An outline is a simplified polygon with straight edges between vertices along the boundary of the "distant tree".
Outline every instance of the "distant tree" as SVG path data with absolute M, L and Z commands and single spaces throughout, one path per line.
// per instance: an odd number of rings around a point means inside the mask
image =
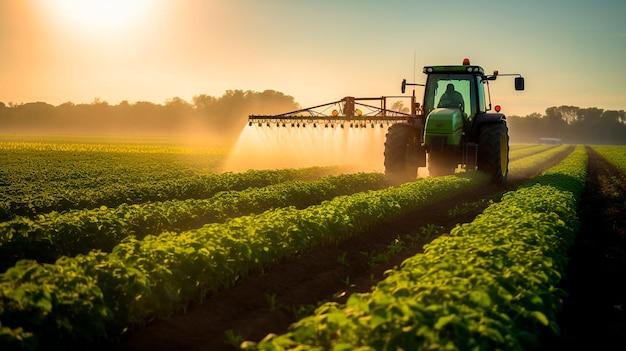
M 507 116 L 507 123 L 509 127 L 509 131 L 511 142 L 518 143 L 534 143 L 538 141 L 541 136 L 541 125 L 543 116 L 539 113 L 533 113 L 524 117 L 516 116 Z
M 624 111 L 604 110 L 597 108 L 582 108 L 570 106 L 557 106 L 546 109 L 546 115 L 535 113 L 524 117 L 512 116 L 507 117 L 512 142 L 535 142 L 541 137 L 559 137 L 566 143 L 597 144 L 609 143 L 614 144 L 626 144 L 626 117 Z
M 613 110 L 606 110 L 602 115 L 599 122 L 598 135 L 596 136 L 598 143 L 607 144 L 612 144 L 617 143 L 619 139 L 624 139 L 623 126 L 620 122 L 620 112 Z
M 559 108 L 555 107 L 549 107 L 546 111 L 546 113 L 543 119 L 543 126 L 542 130 L 543 134 L 542 137 L 546 137 L 563 138 L 566 129 L 567 123 L 563 118 L 563 116 Z
M 410 113 L 409 109 L 408 107 L 404 107 L 404 105 L 403 101 L 399 100 L 397 100 L 391 105 L 390 109 L 392 110 L 401 112 L 406 113 Z
M 577 121 L 571 125 L 572 131 L 572 140 L 582 143 L 590 143 L 597 138 L 598 124 L 602 115 L 603 111 L 602 109 L 594 108 L 585 108 L 583 109 L 579 109 Z
M 624 110 L 620 110 L 618 119 L 621 125 L 626 125 L 626 112 Z
M 251 91 L 233 90 L 227 90 L 223 96 L 216 99 L 212 99 L 206 96 L 200 96 L 194 97 L 195 107 L 202 106 L 201 111 L 212 127 L 221 129 L 229 132 L 238 131 L 245 126 L 249 114 L 275 114 L 287 112 L 299 109 L 300 107 L 292 97 L 273 90 L 266 90 L 260 93 Z
M 562 120 L 569 125 L 571 125 L 576 122 L 579 118 L 580 113 L 580 109 L 579 107 L 571 106 L 560 106 L 558 109 L 560 115 Z
M 23 128 L 24 123 L 37 132 L 44 131 L 53 130 L 57 127 L 55 125 L 56 119 L 55 106 L 43 102 L 33 102 L 16 105 L 13 109 L 13 121 L 19 126 L 18 130 Z
M 211 107 L 213 105 L 217 102 L 217 98 L 204 94 L 200 94 L 202 95 L 197 95 L 192 98 L 192 102 L 194 107 L 197 111 L 204 111 L 204 112 L 208 111 Z
M 180 97 L 175 97 L 170 99 L 166 100 L 165 105 L 168 108 L 172 110 L 178 110 L 179 112 L 183 112 L 183 111 L 192 109 L 194 107 L 193 106 Z

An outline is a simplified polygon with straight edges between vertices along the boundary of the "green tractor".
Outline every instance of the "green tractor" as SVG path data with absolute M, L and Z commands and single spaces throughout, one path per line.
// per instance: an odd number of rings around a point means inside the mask
M 468 59 L 464 59 L 462 65 L 450 66 L 425 66 L 422 71 L 427 75 L 426 84 L 407 83 L 405 78 L 402 82 L 401 89 L 404 94 L 407 85 L 419 85 L 425 87 L 422 106 L 415 102 L 415 92 L 413 92 L 411 117 L 404 122 L 392 124 L 388 129 L 384 149 L 384 163 L 386 175 L 397 182 L 416 180 L 418 168 L 427 166 L 430 176 L 436 176 L 453 174 L 459 166 L 468 170 L 479 170 L 490 174 L 494 183 L 503 183 L 507 180 L 509 157 L 509 138 L 505 115 L 499 113 L 501 107 L 495 106 L 495 113 L 488 113 L 491 109 L 488 82 L 496 79 L 500 75 L 495 70 L 493 75 L 485 75 L 483 67 L 471 65 Z M 524 90 L 524 78 L 517 74 L 505 74 L 515 76 L 515 90 Z

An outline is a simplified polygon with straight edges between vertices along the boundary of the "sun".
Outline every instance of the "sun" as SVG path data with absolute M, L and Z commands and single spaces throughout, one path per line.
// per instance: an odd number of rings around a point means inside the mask
M 45 10 L 49 15 L 54 16 L 65 26 L 72 30 L 95 32 L 112 33 L 124 30 L 140 21 L 147 16 L 151 8 L 151 0 L 40 0 L 46 5 Z

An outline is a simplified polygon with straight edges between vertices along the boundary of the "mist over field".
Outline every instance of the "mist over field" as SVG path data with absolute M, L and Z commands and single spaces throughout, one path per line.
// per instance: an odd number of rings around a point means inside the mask
M 43 102 L 36 102 L 21 104 L 5 104 L 0 101 L 0 134 L 37 134 L 135 136 L 170 136 L 210 140 L 217 144 L 231 144 L 235 142 L 242 129 L 246 125 L 248 114 L 274 114 L 299 108 L 293 97 L 271 90 L 260 92 L 230 90 L 218 98 L 203 94 L 194 96 L 191 103 L 177 97 L 167 100 L 164 104 L 142 101 L 132 103 L 124 101 L 116 105 L 112 105 L 97 98 L 90 104 L 76 104 L 69 102 L 56 106 Z
M 247 132 L 249 115 L 276 115 L 304 108 L 293 97 L 274 90 L 259 92 L 236 90 L 230 90 L 218 98 L 203 94 L 194 96 L 190 103 L 176 96 L 162 104 L 143 101 L 131 103 L 126 100 L 114 106 L 97 98 L 90 104 L 76 104 L 69 102 L 56 106 L 43 102 L 17 104 L 0 102 L 0 134 L 92 135 L 109 136 L 161 136 L 182 137 L 188 142 L 197 142 L 201 144 L 228 145 L 232 146 L 243 141 L 241 137 L 252 138 L 251 134 Z M 554 138 L 563 143 L 616 144 L 626 144 L 626 114 L 624 110 L 606 110 L 599 108 L 583 108 L 572 106 L 557 106 L 546 109 L 545 113 L 534 113 L 527 116 L 507 115 L 511 143 L 537 143 L 542 138 Z M 264 130 L 263 137 L 253 136 L 258 144 L 247 149 L 252 153 L 263 143 L 266 148 L 280 148 L 283 152 L 291 149 L 297 156 L 287 156 L 295 159 L 316 158 L 321 152 L 314 153 L 315 149 L 323 150 L 331 143 L 339 142 L 328 138 L 325 131 L 318 130 L 307 132 L 290 132 L 270 133 Z M 367 144 L 382 147 L 385 134 L 363 131 L 360 135 L 371 135 L 362 139 Z M 295 142 L 308 143 L 307 150 L 296 152 Z M 294 129 L 312 129 L 311 125 Z M 351 147 L 356 139 L 345 143 Z M 402 103 L 394 106 L 402 109 Z M 364 148 L 355 146 L 358 151 Z

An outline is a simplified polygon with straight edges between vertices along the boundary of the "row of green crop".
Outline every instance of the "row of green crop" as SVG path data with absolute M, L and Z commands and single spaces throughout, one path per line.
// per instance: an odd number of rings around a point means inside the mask
M 510 145 L 510 149 L 522 149 L 530 147 L 533 147 L 539 144 L 533 143 L 511 143 Z
M 556 147 L 556 145 L 546 145 L 538 144 L 536 145 L 531 145 L 526 147 L 522 147 L 512 148 L 509 152 L 509 157 L 510 161 L 518 159 L 538 153 L 545 151 L 552 148 Z
M 223 220 L 225 218 L 262 211 L 271 207 L 281 207 L 291 205 L 298 207 L 304 207 L 334 196 L 382 187 L 383 174 L 366 174 L 332 179 L 331 183 L 277 185 L 263 190 L 249 190 L 242 193 L 221 194 L 219 198 L 203 199 L 194 199 L 126 205 L 110 208 L 103 206 L 97 209 L 77 210 L 62 213 L 54 212 L 34 217 L 18 217 L 0 224 L 0 268 L 5 269 L 19 258 L 29 258 L 44 262 L 52 262 L 62 255 L 72 256 L 94 249 L 108 251 L 122 239 L 132 234 L 140 238 L 148 234 L 157 234 L 164 230 L 185 230 L 210 222 Z M 282 181 L 291 177 L 310 177 L 326 170 L 326 168 L 311 168 L 303 170 L 253 171 L 236 174 L 229 173 L 209 176 L 213 181 L 208 183 L 212 187 L 211 192 L 224 188 L 236 188 Z M 510 168 L 515 171 L 520 169 L 519 164 L 536 166 L 546 158 L 551 158 L 555 150 L 549 150 L 523 159 L 512 162 Z M 196 189 L 196 195 L 210 195 L 209 191 Z M 236 196 L 237 200 L 228 200 L 227 196 Z M 332 183 L 341 182 L 340 190 Z
M 327 303 L 319 307 L 314 314 L 293 324 L 287 333 L 280 335 L 271 334 L 259 343 L 245 342 L 241 347 L 250 350 L 523 350 L 538 347 L 541 334 L 558 332 L 555 316 L 562 304 L 562 293 L 557 287 L 568 260 L 567 254 L 579 224 L 576 214 L 577 202 L 585 184 L 587 156 L 582 146 L 578 146 L 563 162 L 525 184 L 516 191 L 505 194 L 501 202 L 491 205 L 471 223 L 459 225 L 446 236 L 441 237 L 426 245 L 424 252 L 406 260 L 399 269 L 394 270 L 369 293 L 351 295 L 345 304 Z
M 272 208 L 292 205 L 301 208 L 338 196 L 364 190 L 379 189 L 386 185 L 383 174 L 374 173 L 366 174 L 361 173 L 328 178 L 312 183 L 297 181 L 285 184 L 280 183 L 263 189 L 251 188 L 242 192 L 231 191 L 209 199 L 195 199 L 127 205 L 110 208 L 103 206 L 99 209 L 83 210 L 73 210 L 61 213 L 54 212 L 33 218 L 21 217 L 0 224 L 0 267 L 2 271 L 19 259 L 34 259 L 41 262 L 52 262 L 62 255 L 72 256 L 98 249 L 108 252 L 125 237 L 133 235 L 140 239 L 149 234 L 155 235 L 165 230 L 187 230 L 207 223 L 222 221 L 226 218 L 259 212 Z M 534 166 L 554 156 L 559 149 L 555 148 L 511 163 L 510 169 L 517 172 L 521 169 L 519 165 Z M 275 175 L 275 180 L 282 180 L 288 172 L 281 174 L 276 171 L 267 172 L 261 173 L 253 173 L 260 176 L 253 182 L 252 172 L 241 174 L 223 174 L 219 177 L 241 177 L 245 184 L 262 184 L 267 180 L 259 175 Z M 211 183 L 216 189 L 231 180 Z
M 509 174 L 523 173 L 524 171 L 531 170 L 540 165 L 555 158 L 572 148 L 567 145 L 560 145 L 562 146 L 546 148 L 546 150 L 539 152 L 511 161 L 509 165 Z
M 99 191 L 104 193 L 115 189 L 116 184 L 128 185 L 127 189 L 133 190 L 131 184 L 149 184 L 179 178 L 189 178 L 197 175 L 217 173 L 227 156 L 225 149 L 215 153 L 190 151 L 184 154 L 182 150 L 151 146 L 137 146 L 130 148 L 125 145 L 82 144 L 70 143 L 32 143 L 0 141 L 0 203 L 17 202 L 14 206 L 2 205 L 3 210 L 13 209 L 20 210 L 25 214 L 34 212 L 39 213 L 55 210 L 62 210 L 77 202 L 89 192 L 97 196 Z M 26 208 L 29 203 L 33 210 Z M 6 136 L 0 136 L 1 141 Z M 89 146 L 88 152 L 84 146 Z
M 291 180 L 261 188 L 251 188 L 241 191 L 223 191 L 208 199 L 196 199 L 155 202 L 89 210 L 73 210 L 61 213 L 54 212 L 33 218 L 21 217 L 0 224 L 0 271 L 3 271 L 20 259 L 32 259 L 41 262 L 53 262 L 61 256 L 73 256 L 93 250 L 100 250 L 108 252 L 123 239 L 131 235 L 140 240 L 147 235 L 155 235 L 167 230 L 172 231 L 180 231 L 192 229 L 213 222 L 222 222 L 228 218 L 262 212 L 272 208 L 293 206 L 303 208 L 329 200 L 336 196 L 350 194 L 362 191 L 380 189 L 390 186 L 383 173 L 354 173 L 335 176 L 327 176 L 315 181 Z
M 608 161 L 619 169 L 626 174 L 626 146 L 622 145 L 619 146 L 615 145 L 592 145 L 592 149 L 598 153 Z
M 189 150 L 171 146 L 117 145 L 65 142 L 58 143 L 30 143 L 0 142 L 0 222 L 19 216 L 32 216 L 53 211 L 63 211 L 71 209 L 96 208 L 101 206 L 114 207 L 124 203 L 130 204 L 153 201 L 207 197 L 214 191 L 206 183 L 220 182 L 205 174 L 216 174 L 226 158 L 226 149 L 215 152 Z M 341 173 L 341 167 L 316 168 L 323 173 L 310 175 L 315 176 Z M 511 148 L 512 155 L 517 151 L 514 144 Z M 263 183 L 255 186 L 267 185 L 272 183 Z
M 184 140 L 174 138 L 144 137 L 121 138 L 88 136 L 57 136 L 33 135 L 29 136 L 21 135 L 6 135 L 0 135 L 0 152 L 7 151 L 52 152 L 62 152 L 77 153 L 81 152 L 110 154 L 114 153 L 139 154 L 157 154 L 164 155 L 168 154 L 189 155 L 226 155 L 229 151 L 229 147 L 219 146 L 214 147 L 186 145 Z
M 222 190 L 241 190 L 251 187 L 259 187 L 295 179 L 310 180 L 326 175 L 338 173 L 338 167 L 312 167 L 301 169 L 255 170 L 239 173 L 232 172 L 179 177 L 136 183 L 122 180 L 115 182 L 105 176 L 95 176 L 91 174 L 73 174 L 72 177 L 82 179 L 77 185 L 66 179 L 56 182 L 49 182 L 44 186 L 40 181 L 25 179 L 21 183 L 2 179 L 14 170 L 7 168 L 2 169 L 0 181 L 0 222 L 19 216 L 33 217 L 37 215 L 53 211 L 62 211 L 72 209 L 95 208 L 103 206 L 114 207 L 124 203 L 131 204 L 153 201 L 163 201 L 175 199 L 207 198 Z M 102 178 L 102 184 L 90 186 L 80 186 L 85 181 L 97 181 Z M 132 169 L 127 173 L 141 173 L 141 170 Z
M 29 349 L 46 348 L 51 349 L 84 343 L 88 344 L 106 340 L 115 340 L 126 330 L 156 316 L 167 316 L 184 308 L 190 300 L 200 300 L 206 296 L 226 288 L 252 271 L 258 271 L 286 257 L 295 255 L 320 245 L 336 243 L 377 223 L 489 182 L 488 176 L 479 171 L 461 175 L 426 179 L 381 190 L 357 193 L 349 196 L 341 196 L 301 210 L 292 207 L 270 210 L 258 215 L 237 217 L 220 224 L 208 224 L 199 229 L 178 233 L 168 232 L 138 240 L 130 238 L 117 245 L 110 254 L 95 252 L 70 258 L 64 256 L 54 264 L 42 264 L 24 259 L 0 275 L 0 346 L 21 346 Z

